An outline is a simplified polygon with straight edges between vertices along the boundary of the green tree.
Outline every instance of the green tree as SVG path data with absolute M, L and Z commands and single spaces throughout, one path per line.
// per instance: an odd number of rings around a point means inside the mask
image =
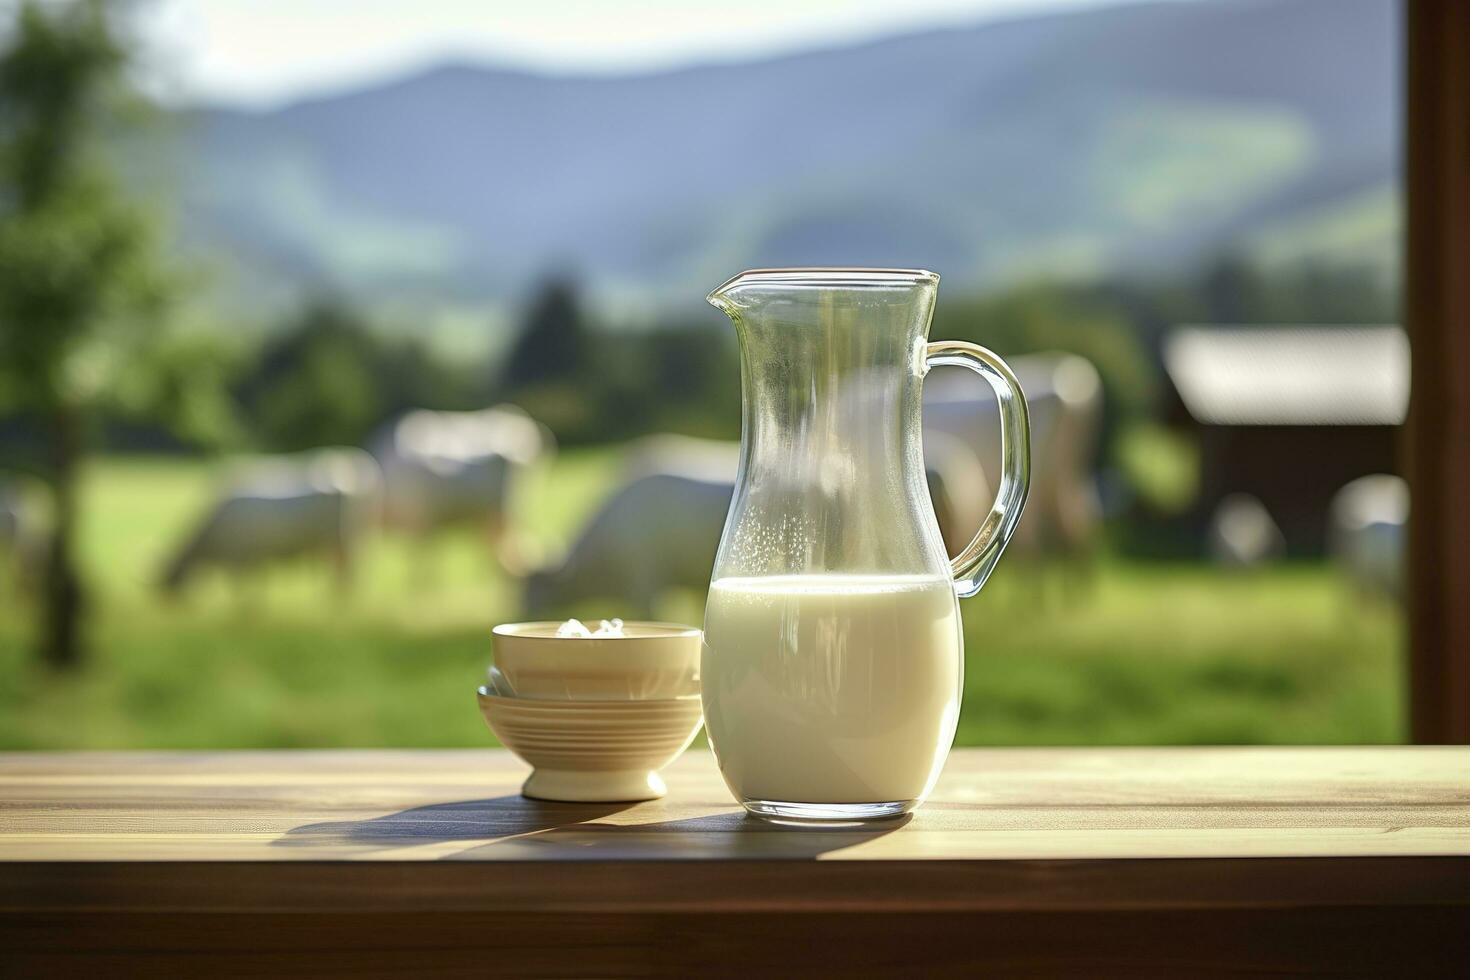
M 1105 393 L 1105 446 L 1121 421 L 1140 418 L 1154 402 L 1158 380 L 1149 354 L 1132 323 L 1108 301 L 1044 284 L 1029 284 L 984 297 L 941 305 L 935 319 L 934 336 L 953 337 L 980 343 L 1007 357 L 1046 351 L 1069 351 L 1089 359 L 1100 373 Z
M 19 6 L 0 59 L 0 400 L 11 410 L 32 416 L 42 424 L 47 455 L 42 471 L 54 497 L 40 636 L 42 656 L 62 668 L 82 660 L 85 593 L 76 558 L 79 474 L 94 413 L 127 362 L 128 347 L 139 342 L 142 325 L 157 321 L 165 291 L 145 217 L 118 194 L 99 158 L 98 143 L 117 107 L 127 52 L 106 5 L 95 0 L 59 3 L 31 1 Z
M 734 331 L 724 322 L 671 324 L 645 334 L 639 355 L 652 375 L 645 389 L 654 402 L 652 407 L 658 429 L 711 438 L 739 438 L 741 422 L 741 367 Z
M 609 371 L 598 362 L 593 347 L 597 340 L 582 314 L 573 282 L 562 277 L 545 282 L 529 306 L 519 332 L 502 366 L 494 397 L 512 400 L 552 430 L 561 442 L 568 444 L 596 441 L 604 437 L 609 421 L 602 413 L 608 406 Z
M 349 308 L 329 301 L 318 301 L 307 307 L 294 322 L 266 346 L 253 369 L 240 385 L 239 398 L 263 446 L 275 450 L 297 451 L 328 444 L 356 444 L 386 415 L 382 389 L 376 379 L 380 360 L 374 339 Z
M 588 329 L 581 314 L 574 285 L 568 280 L 557 278 L 546 283 L 531 305 L 519 335 L 505 363 L 503 385 L 510 393 L 540 385 L 580 381 L 590 360 Z
M 465 410 L 483 405 L 484 365 L 451 363 L 415 338 L 396 338 L 373 329 L 356 309 L 334 297 L 319 297 L 286 321 L 237 377 L 233 393 L 260 449 L 297 451 L 330 444 L 360 444 L 389 419 L 410 409 Z

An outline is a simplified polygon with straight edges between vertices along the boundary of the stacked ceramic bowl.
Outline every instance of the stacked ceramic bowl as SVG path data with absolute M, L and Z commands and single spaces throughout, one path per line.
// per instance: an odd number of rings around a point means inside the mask
M 648 800 L 663 796 L 667 790 L 658 772 L 681 754 L 697 734 L 702 721 L 699 687 L 700 631 L 689 627 L 649 622 L 627 622 L 616 635 L 558 635 L 564 625 L 553 621 L 501 625 L 494 629 L 494 660 L 487 685 L 478 690 L 481 713 L 500 742 L 535 769 L 522 788 L 523 795 L 540 799 L 589 802 Z

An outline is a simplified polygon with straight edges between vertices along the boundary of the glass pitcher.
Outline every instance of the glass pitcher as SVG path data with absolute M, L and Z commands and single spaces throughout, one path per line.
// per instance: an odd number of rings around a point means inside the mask
M 880 819 L 910 812 L 932 790 L 954 737 L 963 679 L 963 639 L 957 598 L 977 593 L 996 563 L 1021 514 L 1029 483 L 1029 422 L 1024 394 L 1007 364 L 983 347 L 956 341 L 926 342 L 940 277 L 924 270 L 834 269 L 748 270 L 718 287 L 707 299 L 735 321 L 742 357 L 743 427 L 738 479 L 717 556 L 707 603 L 701 669 L 707 734 L 728 787 L 749 812 L 773 820 L 829 822 Z M 954 560 L 947 557 L 930 500 L 922 452 L 921 386 L 933 365 L 961 365 L 976 371 L 995 389 L 1001 415 L 1002 471 L 994 507 L 969 545 Z

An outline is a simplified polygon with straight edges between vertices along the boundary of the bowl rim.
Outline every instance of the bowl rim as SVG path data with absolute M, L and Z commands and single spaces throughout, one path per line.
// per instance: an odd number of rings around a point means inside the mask
M 516 707 L 534 706 L 551 708 L 560 711 L 574 708 L 584 710 L 600 709 L 631 710 L 629 706 L 648 707 L 671 707 L 698 704 L 702 703 L 702 693 L 697 693 L 665 698 L 586 699 L 513 697 L 494 693 L 488 689 L 488 685 L 478 685 L 477 695 L 480 700 L 506 704 Z
M 624 626 L 653 630 L 650 634 L 638 635 L 578 637 L 556 636 L 555 632 L 566 620 L 550 621 L 531 621 L 504 623 L 493 626 L 492 635 L 535 641 L 545 641 L 585 643 L 589 641 L 617 642 L 634 640 L 646 642 L 653 642 L 702 636 L 702 629 L 684 624 L 660 621 L 624 620 Z

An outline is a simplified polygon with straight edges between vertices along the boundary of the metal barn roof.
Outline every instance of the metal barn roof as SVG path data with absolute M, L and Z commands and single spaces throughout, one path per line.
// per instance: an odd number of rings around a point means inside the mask
M 1272 425 L 1399 425 L 1405 418 L 1410 384 L 1409 351 L 1406 335 L 1399 327 L 1190 327 L 1180 328 L 1167 339 L 1164 349 L 1164 365 L 1189 414 L 1198 422 L 1209 425 L 1265 426 Z

